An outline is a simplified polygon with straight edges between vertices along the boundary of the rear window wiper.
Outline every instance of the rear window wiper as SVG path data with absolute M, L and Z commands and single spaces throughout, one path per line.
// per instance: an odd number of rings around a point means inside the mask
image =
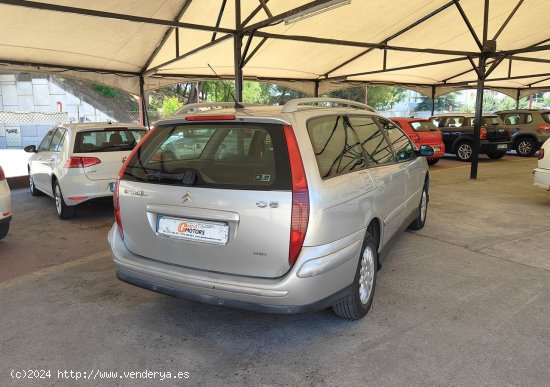
M 150 173 L 146 174 L 149 181 L 153 181 L 160 182 L 163 180 L 170 180 L 180 182 L 180 184 L 188 186 L 192 186 L 196 184 L 197 178 L 197 173 L 192 170 L 187 170 L 182 173 L 170 173 L 160 172 Z

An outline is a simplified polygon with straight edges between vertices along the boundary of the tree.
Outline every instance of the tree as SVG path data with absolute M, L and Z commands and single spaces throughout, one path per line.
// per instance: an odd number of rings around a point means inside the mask
M 374 85 L 368 87 L 368 96 L 367 101 L 370 106 L 378 110 L 389 110 L 406 95 L 406 91 L 404 89 L 392 86 Z M 347 99 L 365 103 L 365 86 L 359 86 L 361 87 L 356 87 L 335 91 L 328 94 L 330 97 Z
M 162 112 L 165 116 L 169 116 L 171 115 L 184 105 L 184 103 L 177 97 L 179 96 L 175 96 L 171 97 L 168 97 L 164 99 L 162 106 Z
M 456 100 L 456 93 L 450 93 L 439 97 L 435 99 L 435 111 L 449 111 L 458 109 L 458 104 Z M 416 111 L 431 111 L 432 107 L 432 99 L 423 95 L 421 100 L 414 109 Z

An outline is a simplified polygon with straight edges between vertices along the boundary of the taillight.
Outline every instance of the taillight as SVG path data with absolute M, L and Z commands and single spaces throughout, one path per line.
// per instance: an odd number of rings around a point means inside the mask
M 5 178 L 5 174 L 1 166 L 0 167 L 0 181 L 5 180 L 6 176 Z
M 544 158 L 544 148 L 543 148 L 539 149 L 539 150 L 537 154 L 537 159 L 540 160 Z
M 231 115 L 212 115 L 210 116 L 188 116 L 184 118 L 188 121 L 210 121 L 215 120 L 213 121 L 228 120 L 235 120 L 237 116 Z
M 545 133 L 550 133 L 550 125 L 548 124 L 542 124 L 538 126 L 538 131 Z
M 157 128 L 155 127 L 149 131 L 143 138 L 134 148 L 130 153 L 119 171 L 118 175 L 115 181 L 115 186 L 113 192 L 113 201 L 114 213 L 118 231 L 122 239 L 124 239 L 123 227 L 121 219 L 120 198 L 119 190 L 120 186 L 120 181 L 123 176 L 126 169 L 129 164 L 135 156 L 138 151 L 148 138 L 153 132 Z
M 419 142 L 420 140 L 420 139 L 419 135 L 415 133 L 411 133 L 409 136 L 412 141 L 415 142 Z
M 79 168 L 88 167 L 102 163 L 100 159 L 95 157 L 79 157 L 71 156 L 67 161 L 64 166 L 66 168 Z
M 291 268 L 294 265 L 302 248 L 306 233 L 309 219 L 309 194 L 306 175 L 298 145 L 292 126 L 288 125 L 283 125 L 285 138 L 287 145 L 289 157 L 292 180 L 292 206 L 290 235 L 289 252 L 289 264 Z
M 486 139 L 487 137 L 487 129 L 485 127 L 481 127 L 480 130 L 480 139 Z
M 115 185 L 113 193 L 113 201 L 114 213 L 118 231 L 122 239 L 124 239 L 124 235 L 123 230 L 121 218 L 120 208 L 119 191 L 119 187 L 120 181 L 118 177 L 115 182 Z

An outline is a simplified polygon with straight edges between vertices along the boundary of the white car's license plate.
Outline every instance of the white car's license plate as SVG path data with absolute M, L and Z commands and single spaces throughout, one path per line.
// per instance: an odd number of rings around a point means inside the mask
M 183 239 L 216 244 L 226 244 L 228 240 L 229 230 L 229 225 L 222 223 L 214 222 L 198 221 L 190 219 L 180 218 L 176 218 L 159 215 L 157 223 L 157 230 L 158 234 L 174 238 Z
M 434 151 L 435 152 L 439 152 L 440 151 L 440 147 L 433 147 Z
M 508 147 L 508 145 L 506 144 L 498 144 L 497 147 L 497 149 L 507 149 Z

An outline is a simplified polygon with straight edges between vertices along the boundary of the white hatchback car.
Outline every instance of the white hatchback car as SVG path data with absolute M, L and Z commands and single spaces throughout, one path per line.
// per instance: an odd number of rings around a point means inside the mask
M 9 186 L 8 186 L 4 172 L 0 165 L 0 239 L 3 239 L 7 234 L 9 230 L 9 224 L 12 218 L 11 203 L 11 198 Z
M 112 196 L 115 179 L 121 166 L 130 152 L 146 133 L 147 128 L 135 124 L 113 123 L 86 123 L 78 124 L 64 125 L 51 129 L 46 135 L 38 147 L 31 145 L 26 147 L 25 151 L 34 153 L 28 160 L 29 184 L 31 195 L 36 196 L 44 193 L 54 198 L 58 215 L 62 220 L 76 216 L 76 205 L 94 199 Z
M 550 138 L 544 142 L 544 143 L 538 152 L 538 168 L 534 169 L 533 172 L 534 185 L 544 189 L 550 191 Z

